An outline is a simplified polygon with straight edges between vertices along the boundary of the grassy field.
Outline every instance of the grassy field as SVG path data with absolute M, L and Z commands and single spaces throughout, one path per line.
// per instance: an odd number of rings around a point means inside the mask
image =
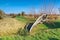
M 45 23 L 43 24 L 39 24 L 36 26 L 37 27 L 33 29 L 31 34 L 29 35 L 28 35 L 24 36 L 26 35 L 20 36 L 22 35 L 17 35 L 5 36 L 0 37 L 0 40 L 60 40 L 60 20 L 56 20 L 54 23 L 55 25 Z M 22 22 L 25 23 L 30 22 L 28 21 L 31 21 L 26 18 L 21 16 L 17 16 L 16 18 L 17 20 Z M 35 32 L 35 34 L 31 35 L 33 33 Z M 36 30 L 35 31 L 35 29 L 36 29 Z

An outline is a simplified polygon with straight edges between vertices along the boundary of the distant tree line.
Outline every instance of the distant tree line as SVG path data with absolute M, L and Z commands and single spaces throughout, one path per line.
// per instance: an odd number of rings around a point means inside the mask
M 30 13 L 26 14 L 23 10 L 22 12 L 17 14 L 13 13 L 7 14 L 8 13 L 4 14 L 6 13 L 2 10 L 0 10 L 0 19 L 4 19 L 2 18 L 9 16 L 13 18 L 15 18 L 17 16 L 28 16 L 32 17 L 33 16 L 35 18 L 37 18 L 42 15 L 42 13 L 38 14 L 36 13 L 32 14 L 34 13 Z

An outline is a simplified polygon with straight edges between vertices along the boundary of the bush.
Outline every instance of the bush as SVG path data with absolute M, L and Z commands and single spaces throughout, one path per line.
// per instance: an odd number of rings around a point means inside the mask
M 0 11 L 0 18 L 1 20 L 4 16 L 5 14 L 1 9 Z
M 17 33 L 19 35 L 23 36 L 27 36 L 29 34 L 28 31 L 28 30 L 20 28 Z
M 24 16 L 25 14 L 25 12 L 23 10 L 21 13 L 21 16 Z
M 3 19 L 2 15 L 1 17 L 0 15 L 0 19 Z
M 16 17 L 16 14 L 10 14 L 11 17 L 14 18 Z

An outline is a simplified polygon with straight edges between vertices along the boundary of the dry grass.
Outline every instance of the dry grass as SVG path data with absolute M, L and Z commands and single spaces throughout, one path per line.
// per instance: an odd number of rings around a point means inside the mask
M 60 16 L 58 16 L 59 21 L 60 20 Z
M 22 28 L 26 25 L 24 23 L 16 20 L 17 19 L 11 18 L 3 18 L 5 19 L 1 19 L 0 22 L 0 36 L 6 35 L 10 35 L 16 33 L 19 28 Z

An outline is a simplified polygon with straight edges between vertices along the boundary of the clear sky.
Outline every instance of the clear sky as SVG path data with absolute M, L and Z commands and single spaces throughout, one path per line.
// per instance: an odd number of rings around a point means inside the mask
M 22 11 L 25 11 L 27 13 L 32 9 L 30 8 L 34 8 L 36 11 L 37 13 L 41 8 L 42 7 L 43 9 L 42 5 L 43 5 L 47 4 L 45 5 L 49 4 L 53 4 L 55 8 L 59 8 L 60 6 L 60 0 L 49 0 L 51 1 L 48 0 L 0 0 L 0 9 L 4 11 L 6 13 L 18 13 Z M 45 1 L 45 3 L 43 2 Z

